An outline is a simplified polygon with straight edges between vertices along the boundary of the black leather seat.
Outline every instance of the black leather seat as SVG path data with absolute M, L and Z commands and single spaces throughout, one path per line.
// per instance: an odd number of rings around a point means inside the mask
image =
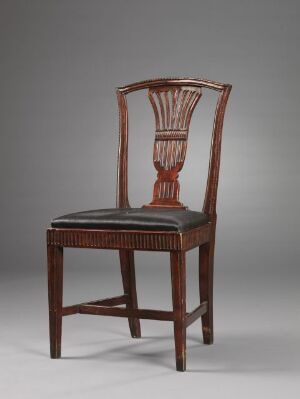
M 70 214 L 56 218 L 51 223 L 52 227 L 57 228 L 105 229 L 128 230 L 140 230 L 173 231 L 182 232 L 202 225 L 208 223 L 209 219 L 204 213 L 181 209 L 177 210 L 171 209 L 137 208 L 124 208 L 122 209 L 114 208 L 112 209 L 104 209 L 79 212 Z

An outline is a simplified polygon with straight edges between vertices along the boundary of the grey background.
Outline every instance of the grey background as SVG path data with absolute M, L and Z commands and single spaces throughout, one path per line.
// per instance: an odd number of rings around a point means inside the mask
M 41 1 L 1 0 L 0 33 L 1 241 L 1 288 L 0 391 L 5 398 L 121 397 L 194 397 L 201 394 L 214 398 L 249 397 L 266 398 L 299 397 L 299 254 L 299 69 L 300 9 L 298 1 L 114 1 Z M 142 340 L 130 340 L 126 319 L 74 316 L 64 319 L 62 361 L 51 361 L 48 356 L 48 339 L 45 230 L 52 217 L 73 211 L 114 206 L 118 131 L 118 114 L 114 90 L 116 86 L 148 78 L 167 76 L 198 76 L 233 84 L 225 121 L 218 208 L 219 219 L 217 235 L 215 286 L 216 344 L 205 348 L 201 342 L 199 321 L 188 329 L 188 372 L 183 374 L 175 373 L 171 323 L 142 321 Z M 121 286 L 117 253 L 108 251 L 67 250 L 65 258 L 65 304 L 119 294 Z M 144 92 L 129 98 L 130 116 L 130 194 L 132 205 L 139 206 L 149 201 L 155 176 L 152 160 L 154 117 Z M 213 103 L 215 96 L 208 93 L 198 105 L 192 123 L 186 164 L 181 179 L 183 201 L 193 209 L 201 209 L 206 176 Z M 137 253 L 136 270 L 140 305 L 154 308 L 171 307 L 171 297 L 168 255 Z M 197 273 L 197 251 L 188 254 L 188 308 L 198 304 Z

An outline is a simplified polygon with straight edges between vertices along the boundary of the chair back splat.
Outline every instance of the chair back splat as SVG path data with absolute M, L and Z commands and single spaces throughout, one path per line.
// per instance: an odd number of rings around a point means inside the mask
M 153 152 L 153 162 L 157 172 L 157 179 L 154 185 L 152 202 L 143 206 L 149 208 L 173 208 L 183 209 L 188 208 L 179 201 L 180 186 L 178 179 L 179 174 L 184 164 L 188 140 L 189 126 L 193 112 L 202 95 L 202 89 L 209 89 L 218 91 L 219 95 L 215 111 L 215 116 L 212 137 L 209 167 L 206 192 L 203 208 L 203 212 L 209 215 L 212 220 L 216 217 L 216 207 L 217 191 L 220 161 L 222 128 L 226 104 L 231 90 L 230 85 L 200 79 L 184 78 L 172 78 L 168 79 L 157 79 L 140 82 L 117 89 L 120 120 L 119 152 L 118 161 L 117 208 L 130 208 L 128 196 L 128 111 L 126 95 L 139 90 L 148 89 L 148 96 L 154 112 L 155 120 L 155 138 Z

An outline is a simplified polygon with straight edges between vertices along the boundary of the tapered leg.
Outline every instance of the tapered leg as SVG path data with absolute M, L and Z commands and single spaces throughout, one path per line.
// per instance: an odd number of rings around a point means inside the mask
M 124 294 L 128 295 L 129 300 L 126 306 L 129 309 L 137 309 L 138 307 L 136 287 L 135 271 L 134 258 L 134 252 L 130 250 L 120 250 L 119 253 L 120 257 L 121 271 L 124 290 Z M 128 318 L 129 326 L 132 338 L 141 338 L 140 320 L 137 318 Z
M 204 344 L 212 344 L 214 339 L 213 322 L 213 279 L 214 257 L 214 239 L 209 243 L 207 243 L 199 247 L 199 277 L 200 299 L 201 303 L 207 300 L 208 304 L 208 309 L 206 313 L 201 317 L 202 321 L 202 328 L 203 340 Z
M 62 323 L 62 307 L 63 285 L 63 248 L 61 247 L 49 245 L 47 249 L 48 253 L 48 288 L 49 310 L 49 321 L 50 343 L 50 354 L 51 358 L 61 358 L 61 345 Z
M 185 371 L 186 367 L 186 319 L 185 321 L 186 313 L 186 273 L 185 252 L 179 251 L 172 251 L 170 255 L 171 266 L 173 310 L 175 314 L 174 329 L 175 346 L 176 356 L 176 367 L 177 371 Z

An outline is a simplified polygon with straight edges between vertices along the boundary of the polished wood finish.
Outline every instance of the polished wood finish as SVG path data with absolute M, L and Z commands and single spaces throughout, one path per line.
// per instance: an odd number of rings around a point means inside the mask
M 48 245 L 47 249 L 48 263 L 48 291 L 49 313 L 49 323 L 50 345 L 50 354 L 51 358 L 61 358 L 61 347 L 62 325 L 62 311 L 63 289 L 63 247 L 59 246 L 54 246 Z
M 175 351 L 176 357 L 176 369 L 179 371 L 185 371 L 186 367 L 186 296 L 186 255 L 184 251 L 172 251 L 170 255 L 171 267 L 172 289 L 173 312 L 175 317 L 174 324 Z
M 184 78 L 180 79 L 176 78 L 169 78 L 165 79 L 156 79 L 143 81 L 126 86 L 117 89 L 117 94 L 119 110 L 119 122 L 120 126 L 119 139 L 118 168 L 117 199 L 117 207 L 123 208 L 129 207 L 128 190 L 128 109 L 126 97 L 128 94 L 139 90 L 148 89 L 150 94 L 152 89 L 167 88 L 171 90 L 175 87 L 181 87 L 198 88 L 201 94 L 203 89 L 211 89 L 219 92 L 217 104 L 215 112 L 214 123 L 212 136 L 209 169 L 206 192 L 203 209 L 208 215 L 212 216 L 216 214 L 216 206 L 217 192 L 219 173 L 221 149 L 222 128 L 226 106 L 231 89 L 231 85 L 200 79 Z M 175 198 L 171 198 L 169 204 L 172 208 L 172 203 Z M 172 152 L 179 151 L 176 145 Z M 168 201 L 164 201 L 164 206 L 168 206 Z M 192 115 L 193 107 L 190 112 Z
M 50 337 L 50 353 L 52 358 L 59 358 L 61 354 L 61 341 L 62 317 L 78 313 L 83 314 L 124 317 L 128 319 L 131 335 L 137 338 L 141 336 L 140 319 L 166 320 L 173 322 L 177 371 L 184 371 L 186 367 L 186 328 L 201 316 L 202 322 L 203 342 L 210 345 L 213 341 L 213 263 L 217 215 L 216 210 L 217 193 L 220 164 L 222 129 L 225 110 L 231 87 L 230 85 L 201 79 L 183 78 L 168 78 L 144 81 L 125 86 L 117 89 L 120 131 L 119 136 L 117 194 L 117 208 L 130 208 L 128 196 L 128 110 L 126 96 L 135 91 L 147 89 L 150 102 L 153 108 L 156 126 L 153 156 L 154 167 L 157 171 L 157 179 L 154 185 L 152 202 L 145 207 L 171 208 L 175 209 L 186 208 L 179 200 L 179 186 L 178 175 L 183 166 L 186 153 L 190 120 L 193 112 L 205 89 L 216 90 L 219 94 L 214 119 L 207 184 L 203 207 L 203 212 L 209 216 L 209 222 L 205 225 L 183 232 L 169 231 L 113 230 L 51 228 L 47 229 Z M 63 247 L 76 248 L 115 249 L 119 250 L 120 263 L 124 294 L 114 297 L 63 307 L 62 301 L 63 291 Z M 170 252 L 173 310 L 165 310 L 139 309 L 137 299 L 134 258 L 135 250 L 163 251 Z M 199 275 L 200 305 L 191 312 L 186 313 L 186 251 L 199 247 Z
M 65 316 L 72 315 L 78 313 L 80 313 L 80 308 L 82 305 L 86 305 L 103 306 L 110 307 L 129 303 L 129 296 L 124 294 L 116 297 L 107 298 L 100 300 L 92 301 L 75 305 L 68 306 L 62 308 L 62 315 Z
M 188 250 L 199 246 L 209 241 L 211 232 L 211 223 L 182 233 L 161 231 L 138 231 L 132 230 L 128 231 L 108 230 L 74 229 L 63 229 L 54 228 L 48 229 L 47 238 L 48 245 L 60 246 L 74 248 L 114 249 L 138 250 L 157 251 Z
M 154 187 L 152 202 L 145 207 L 159 207 L 186 208 L 183 204 L 179 202 L 179 192 L 180 188 L 178 180 L 178 175 L 183 166 L 186 154 L 189 126 L 193 111 L 201 96 L 201 88 L 182 86 L 162 86 L 149 89 L 148 96 L 154 110 L 156 125 L 156 130 L 153 157 L 154 166 L 158 172 L 156 181 Z
M 172 311 L 167 311 L 147 309 L 126 309 L 118 307 L 105 307 L 101 306 L 84 304 L 79 307 L 79 313 L 95 315 L 112 316 L 124 317 L 128 318 L 147 319 L 155 320 L 174 321 L 174 315 Z
M 119 253 L 120 258 L 121 270 L 124 292 L 128 299 L 126 303 L 127 309 L 137 309 L 138 307 L 135 276 L 134 253 L 132 250 L 120 250 Z M 138 318 L 128 318 L 131 335 L 134 338 L 141 338 L 141 333 L 140 322 Z
M 186 314 L 186 327 L 190 326 L 191 324 L 206 313 L 208 309 L 208 303 L 205 301 L 204 301 L 195 309 L 191 312 Z

